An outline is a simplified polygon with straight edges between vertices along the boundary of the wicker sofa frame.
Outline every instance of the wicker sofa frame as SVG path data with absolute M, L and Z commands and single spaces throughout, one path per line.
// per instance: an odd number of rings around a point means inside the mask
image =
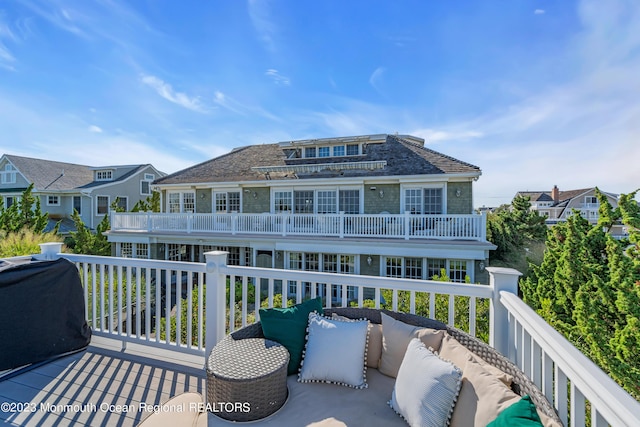
M 560 425 L 563 425 L 554 408 L 541 391 L 515 364 L 487 344 L 472 336 L 456 328 L 451 327 L 439 321 L 417 315 L 370 308 L 324 308 L 324 315 L 329 317 L 333 313 L 353 319 L 367 318 L 372 323 L 381 324 L 381 311 L 402 322 L 416 326 L 446 331 L 464 346 L 480 358 L 504 372 L 513 376 L 512 390 L 520 396 L 529 395 L 539 411 Z M 249 338 L 264 338 L 260 322 L 255 322 L 228 335 L 222 340 L 235 340 Z

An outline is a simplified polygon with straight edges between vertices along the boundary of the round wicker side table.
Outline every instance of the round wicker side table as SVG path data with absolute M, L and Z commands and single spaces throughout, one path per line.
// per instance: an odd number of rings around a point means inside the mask
M 235 340 L 231 336 L 227 336 L 215 346 L 207 360 L 207 394 L 209 410 L 219 417 L 233 421 L 252 421 L 267 417 L 277 411 L 287 399 L 287 367 L 289 360 L 289 351 L 277 342 L 260 338 L 252 338 Z

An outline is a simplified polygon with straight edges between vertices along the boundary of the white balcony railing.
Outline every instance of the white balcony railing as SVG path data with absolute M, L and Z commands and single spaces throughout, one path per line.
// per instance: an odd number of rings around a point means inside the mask
M 325 306 L 365 305 L 365 292 L 375 307 L 420 314 L 440 320 L 487 339 L 491 345 L 516 363 L 540 388 L 554 405 L 565 425 L 583 426 L 590 421 L 592 426 L 640 426 L 640 404 L 558 333 L 517 297 L 517 281 L 520 273 L 512 269 L 487 267 L 491 283 L 487 286 L 404 279 L 233 266 L 226 266 L 227 252 L 206 252 L 206 264 L 90 256 L 59 253 L 60 243 L 43 247 L 43 258 L 65 257 L 78 266 L 84 286 L 87 312 L 94 334 L 147 345 L 163 347 L 204 356 L 229 332 L 259 319 L 259 306 L 273 307 L 276 300 L 302 302 L 305 289 L 310 297 L 323 296 Z
M 125 213 L 111 212 L 111 231 L 122 231 L 209 233 L 248 234 L 290 236 L 317 236 L 342 238 L 355 237 L 397 238 L 410 239 L 447 239 L 486 240 L 486 216 L 481 214 L 457 215 L 413 215 L 409 213 L 401 214 L 294 214 L 282 213 L 278 214 L 262 213 L 201 214 L 191 213 Z

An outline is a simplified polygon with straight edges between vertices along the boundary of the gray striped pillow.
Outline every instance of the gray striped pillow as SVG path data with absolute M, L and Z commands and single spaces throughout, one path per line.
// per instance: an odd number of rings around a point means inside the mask
M 442 360 L 422 343 L 420 339 L 413 338 L 410 342 L 399 370 L 391 399 L 389 403 L 393 410 L 404 418 L 410 426 L 448 426 L 461 386 L 462 372 L 452 363 Z

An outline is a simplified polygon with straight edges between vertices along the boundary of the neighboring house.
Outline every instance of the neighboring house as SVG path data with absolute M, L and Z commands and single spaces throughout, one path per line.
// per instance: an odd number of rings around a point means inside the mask
M 596 188 L 589 188 L 565 191 L 560 191 L 558 187 L 554 185 L 552 191 L 519 191 L 516 196 L 530 197 L 531 209 L 536 211 L 541 215 L 546 217 L 546 224 L 550 226 L 565 221 L 576 210 L 584 218 L 593 224 L 597 223 L 599 216 L 599 202 L 596 196 Z M 616 237 L 624 237 L 629 235 L 622 225 L 618 224 L 612 227 L 611 234 Z M 601 191 L 614 209 L 618 206 L 618 195 L 611 193 Z
M 16 202 L 31 183 L 35 184 L 31 194 L 39 198 L 42 211 L 48 213 L 52 224 L 62 219 L 63 231 L 72 231 L 69 227 L 70 217 L 74 210 L 78 211 L 83 221 L 89 228 L 94 229 L 109 211 L 111 203 L 117 199 L 119 206 L 128 211 L 139 201 L 146 199 L 151 193 L 151 182 L 165 175 L 149 164 L 94 167 L 5 154 L 0 159 L 0 195 L 5 208 Z
M 478 167 L 425 148 L 424 140 L 411 136 L 394 136 L 384 134 L 296 141 L 241 147 L 221 156 L 156 180 L 153 187 L 161 192 L 162 214 L 113 213 L 109 237 L 119 256 L 134 256 L 148 253 L 150 258 L 189 261 L 204 261 L 203 253 L 215 249 L 229 250 L 228 263 L 262 267 L 429 279 L 444 269 L 453 281 L 462 282 L 468 275 L 474 283 L 487 281 L 484 267 L 487 263 L 489 251 L 496 247 L 486 240 L 486 216 L 473 213 L 473 183 L 482 174 Z M 288 293 L 295 293 L 297 287 L 293 282 Z M 303 292 L 309 292 L 311 284 L 305 283 Z M 353 299 L 355 290 L 350 288 L 348 298 Z

